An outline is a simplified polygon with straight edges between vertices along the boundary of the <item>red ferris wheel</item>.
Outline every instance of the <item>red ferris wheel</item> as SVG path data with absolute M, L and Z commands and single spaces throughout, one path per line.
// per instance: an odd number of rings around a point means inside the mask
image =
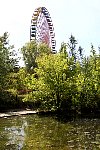
M 39 8 L 35 9 L 34 13 L 33 13 L 31 21 L 30 34 L 30 40 L 36 40 L 37 43 L 46 43 L 51 49 L 53 53 L 57 53 L 56 52 L 55 48 L 56 46 L 55 36 L 54 29 L 53 25 L 52 20 L 48 11 L 45 7 L 37 7 Z

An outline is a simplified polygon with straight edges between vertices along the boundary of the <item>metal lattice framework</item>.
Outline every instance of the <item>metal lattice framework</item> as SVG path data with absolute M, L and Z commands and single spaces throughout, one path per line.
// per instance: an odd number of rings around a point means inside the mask
M 55 48 L 56 44 L 55 37 L 54 29 L 53 25 L 52 20 L 48 11 L 45 7 L 41 7 L 37 8 L 34 12 L 31 20 L 30 35 L 30 40 L 36 40 L 37 43 L 45 43 L 50 47 L 51 47 L 53 53 L 57 52 L 56 51 Z

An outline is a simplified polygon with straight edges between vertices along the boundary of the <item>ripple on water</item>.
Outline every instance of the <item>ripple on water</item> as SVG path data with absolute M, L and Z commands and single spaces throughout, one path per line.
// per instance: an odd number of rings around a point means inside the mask
M 46 117 L 35 115 L 28 115 L 26 116 L 19 116 L 7 118 L 0 118 L 0 150 L 12 150 L 22 150 L 20 149 L 27 150 L 31 149 L 35 150 L 39 149 L 44 150 L 44 149 L 49 150 L 67 150 L 73 149 L 71 150 L 86 149 L 100 149 L 100 120 L 98 119 L 85 119 L 73 121 L 69 121 L 65 123 L 63 122 L 58 121 L 58 119 L 51 117 L 50 116 Z

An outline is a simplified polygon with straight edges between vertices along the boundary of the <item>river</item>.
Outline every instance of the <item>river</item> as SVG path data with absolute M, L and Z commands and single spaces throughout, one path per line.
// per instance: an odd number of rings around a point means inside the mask
M 100 119 L 83 119 L 69 120 L 63 121 L 59 119 L 55 116 L 43 116 L 35 114 L 31 115 L 27 115 L 17 116 L 10 117 L 0 118 L 0 150 L 88 150 L 100 150 Z

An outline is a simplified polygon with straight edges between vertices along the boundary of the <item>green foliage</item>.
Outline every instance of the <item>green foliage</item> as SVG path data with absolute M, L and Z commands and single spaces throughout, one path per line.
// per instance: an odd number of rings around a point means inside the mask
M 0 110 L 1 110 L 5 107 L 6 109 L 7 105 L 8 105 L 9 108 L 8 102 L 10 104 L 14 102 L 15 102 L 16 97 L 15 92 L 12 92 L 8 90 L 9 88 L 9 82 L 10 78 L 9 74 L 12 72 L 14 72 L 15 68 L 18 67 L 17 63 L 17 59 L 13 56 L 15 56 L 14 47 L 10 45 L 9 46 L 8 33 L 5 32 L 2 37 L 1 35 L 0 38 Z
M 55 54 L 57 55 L 49 55 L 49 56 L 47 55 L 42 58 L 38 58 L 37 63 L 38 61 L 38 68 L 36 70 L 37 75 L 38 73 L 39 78 L 40 82 L 39 80 L 40 86 L 38 87 L 39 89 L 40 92 L 41 90 L 41 94 L 45 104 L 46 102 L 48 106 L 49 105 L 51 104 L 51 108 L 52 107 L 56 108 L 55 107 L 59 108 L 61 104 L 61 102 L 66 93 L 67 92 L 62 90 L 65 89 L 66 89 L 67 85 L 67 73 L 69 72 L 69 68 L 67 64 L 67 60 L 61 57 L 60 58 L 60 54 Z M 42 92 L 42 87 L 44 87 L 43 90 Z M 45 100 L 48 99 L 48 101 Z
M 13 48 L 14 47 L 9 45 L 8 37 L 8 33 L 4 33 L 4 35 L 0 37 L 0 85 L 1 89 L 4 85 L 7 86 L 5 85 L 6 83 L 5 79 L 6 81 L 6 76 L 9 72 L 13 71 L 13 70 L 16 66 L 17 62 L 16 58 L 15 60 L 12 54 L 14 54 Z
M 70 38 L 69 37 L 69 42 L 67 44 L 70 51 L 69 52 L 71 57 L 73 57 L 75 62 L 76 62 L 77 57 L 77 53 L 76 48 L 77 42 L 74 36 L 72 34 Z
M 25 103 L 29 102 L 35 104 L 42 109 L 47 110 L 54 110 L 61 111 L 67 114 L 70 113 L 72 114 L 77 113 L 86 113 L 99 111 L 100 105 L 100 54 L 97 54 L 95 49 L 91 44 L 91 55 L 85 58 L 83 54 L 83 50 L 80 45 L 79 48 L 76 47 L 77 43 L 76 38 L 71 35 L 68 43 L 62 43 L 59 52 L 55 54 L 51 54 L 51 49 L 46 45 L 42 43 L 38 44 L 34 41 L 27 43 L 23 46 L 21 50 L 25 64 L 25 67 L 16 69 L 16 61 L 12 54 L 12 48 L 7 41 L 8 37 L 6 33 L 0 38 L 0 69 L 1 67 L 0 74 L 0 89 L 5 88 L 4 93 L 8 91 L 8 96 L 12 95 L 10 100 L 14 102 L 14 97 L 16 101 L 16 96 L 21 98 Z M 1 103 L 6 102 L 4 94 L 1 99 Z
M 93 54 L 88 57 L 84 57 L 83 54 L 83 50 L 80 46 L 78 50 L 77 51 L 76 46 L 77 42 L 73 36 L 71 36 L 70 41 L 69 48 L 67 43 L 62 43 L 61 46 L 59 53 L 55 54 L 51 54 L 43 51 L 41 51 L 41 54 L 36 57 L 35 62 L 36 62 L 38 67 L 34 68 L 34 73 L 30 74 L 27 75 L 24 80 L 24 85 L 27 89 L 31 89 L 31 92 L 27 93 L 25 97 L 24 96 L 24 101 L 28 100 L 41 103 L 41 105 L 42 109 L 53 110 L 59 110 L 63 111 L 67 113 L 71 112 L 80 113 L 87 112 L 87 110 L 91 112 L 99 108 L 100 102 L 99 103 L 100 97 L 100 59 L 99 55 L 96 54 L 93 47 L 91 47 L 91 51 L 92 53 Z M 79 55 L 75 52 L 79 52 L 80 58 L 78 59 L 77 55 Z M 70 47 L 71 55 L 68 54 L 68 51 Z M 81 62 L 80 60 L 81 57 Z
M 38 45 L 36 42 L 37 41 L 31 41 L 31 42 L 24 44 L 26 45 L 22 47 L 21 50 L 21 51 L 23 55 L 23 60 L 24 60 L 27 71 L 30 72 L 30 70 L 36 68 L 37 67 L 36 58 L 38 56 L 44 53 L 50 53 L 51 50 L 50 49 L 46 44 L 42 43 Z

